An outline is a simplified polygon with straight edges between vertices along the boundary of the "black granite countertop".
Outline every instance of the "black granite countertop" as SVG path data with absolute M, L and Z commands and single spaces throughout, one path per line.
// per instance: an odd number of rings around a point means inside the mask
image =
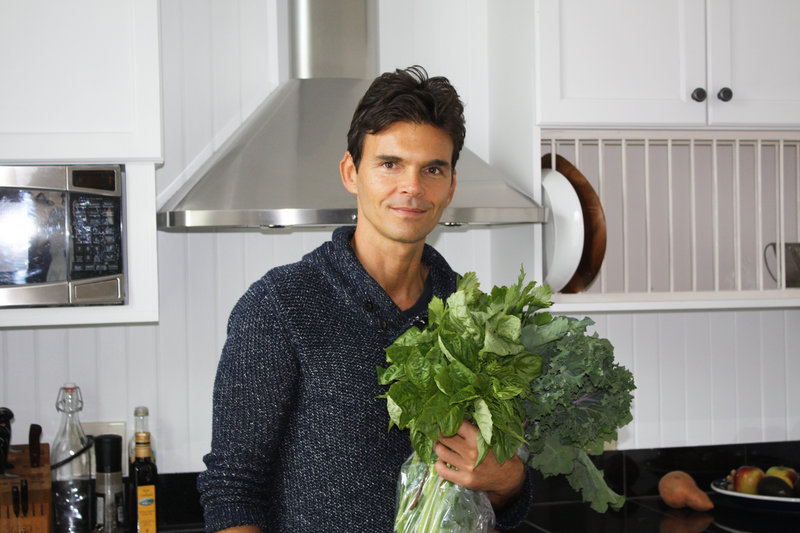
M 800 513 L 776 514 L 778 513 L 748 511 L 729 505 L 716 495 L 711 494 L 716 507 L 708 512 L 697 512 L 686 509 L 669 509 L 658 496 L 629 498 L 620 511 L 611 511 L 601 514 L 594 511 L 586 504 L 578 502 L 569 502 L 534 504 L 527 520 L 513 533 L 590 533 L 623 532 L 637 533 L 641 532 L 674 533 L 726 532 L 749 533 L 796 533 L 800 531 Z
M 723 478 L 732 469 L 745 464 L 757 465 L 765 470 L 771 465 L 786 465 L 800 468 L 800 441 L 649 449 L 606 452 L 595 460 L 612 489 L 626 496 L 626 502 L 621 510 L 596 513 L 573 491 L 562 477 L 544 479 L 538 476 L 535 480 L 534 504 L 526 522 L 513 533 L 592 533 L 596 532 L 667 533 L 733 532 L 740 533 L 800 533 L 800 506 L 764 504 L 716 493 L 710 489 L 712 481 Z M 658 495 L 658 482 L 663 475 L 672 470 L 684 470 L 690 474 L 701 489 L 708 492 L 715 506 L 710 512 L 698 512 L 687 509 L 670 509 Z
M 597 533 L 619 532 L 642 533 L 699 533 L 703 532 L 768 533 L 800 533 L 800 508 L 781 506 L 777 508 L 752 504 L 711 491 L 711 481 L 724 477 L 732 469 L 747 463 L 764 468 L 775 465 L 800 466 L 800 441 L 765 443 L 648 449 L 606 452 L 595 460 L 612 489 L 626 496 L 626 502 L 621 510 L 596 513 L 573 491 L 562 477 L 544 479 L 537 475 L 534 481 L 534 503 L 527 519 L 514 533 Z M 158 522 L 160 531 L 184 533 L 203 532 L 203 521 L 196 488 L 197 473 L 160 474 Z M 672 470 L 683 470 L 690 473 L 700 487 L 708 492 L 716 507 L 704 513 L 683 509 L 672 509 L 665 505 L 658 495 L 657 485 L 660 477 Z

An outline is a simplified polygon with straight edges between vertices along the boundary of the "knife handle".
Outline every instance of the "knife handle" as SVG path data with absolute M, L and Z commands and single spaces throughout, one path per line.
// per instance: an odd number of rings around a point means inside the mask
M 7 462 L 7 458 L 10 446 L 10 433 L 5 426 L 0 425 L 0 476 L 5 475 L 7 466 L 9 466 Z
M 40 466 L 40 459 L 41 455 L 40 446 L 40 440 L 42 431 L 42 427 L 37 424 L 31 424 L 29 431 L 29 453 L 30 465 L 32 468 L 36 468 Z
M 11 449 L 11 422 L 14 418 L 14 414 L 9 408 L 5 407 L 0 407 L 0 427 L 1 427 L 7 430 L 8 448 L 6 455 Z M 8 464 L 7 467 L 11 467 Z
M 12 499 L 13 511 L 16 517 L 19 517 L 20 513 L 20 494 L 18 486 L 12 486 Z
M 23 516 L 27 516 L 29 505 L 28 483 L 27 479 L 22 479 L 20 483 L 21 503 L 21 510 Z

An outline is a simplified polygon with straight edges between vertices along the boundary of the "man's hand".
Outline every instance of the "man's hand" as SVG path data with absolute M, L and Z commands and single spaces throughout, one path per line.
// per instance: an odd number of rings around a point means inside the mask
M 494 509 L 500 509 L 511 501 L 519 494 L 523 486 L 526 475 L 524 465 L 519 456 L 515 455 L 500 465 L 492 451 L 488 453 L 484 460 L 477 468 L 474 466 L 478 456 L 477 442 L 478 428 L 465 420 L 456 434 L 450 437 L 442 436 L 434 446 L 434 450 L 438 457 L 435 467 L 438 474 L 443 478 L 473 490 L 486 491 Z

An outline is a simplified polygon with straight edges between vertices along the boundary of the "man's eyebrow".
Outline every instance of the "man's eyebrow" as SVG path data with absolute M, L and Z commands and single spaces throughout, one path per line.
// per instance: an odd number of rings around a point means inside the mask
M 448 161 L 438 159 L 434 159 L 423 166 L 434 166 L 446 168 L 450 169 L 450 162 Z
M 388 154 L 375 154 L 375 159 L 385 162 L 394 162 L 403 161 L 403 158 L 399 156 Z M 423 166 L 426 167 L 434 166 L 449 169 L 451 165 L 449 161 L 438 159 L 434 159 L 424 163 Z

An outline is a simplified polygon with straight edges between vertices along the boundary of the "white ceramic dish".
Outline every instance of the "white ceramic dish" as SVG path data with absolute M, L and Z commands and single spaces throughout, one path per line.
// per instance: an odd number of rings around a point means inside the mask
M 550 213 L 548 220 L 543 229 L 544 259 L 544 284 L 549 285 L 553 293 L 559 292 L 570 280 L 578 267 L 582 255 L 584 240 L 584 225 L 582 209 L 578 195 L 568 179 L 558 171 L 549 168 L 542 171 L 543 203 Z
M 789 511 L 794 512 L 800 512 L 800 498 L 756 495 L 738 492 L 728 489 L 728 482 L 724 478 L 713 481 L 711 485 L 712 490 L 729 498 L 744 507 L 757 509 Z

